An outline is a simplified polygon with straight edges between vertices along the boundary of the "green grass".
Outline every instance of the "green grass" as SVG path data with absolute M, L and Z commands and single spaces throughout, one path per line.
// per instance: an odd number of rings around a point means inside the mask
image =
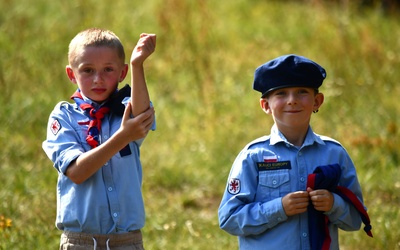
M 328 76 L 321 90 L 327 96 L 320 112 L 313 117 L 312 124 L 315 131 L 336 138 L 347 148 L 356 165 L 373 226 L 374 239 L 368 238 L 362 230 L 355 232 L 341 232 L 341 249 L 400 249 L 400 211 L 400 157 L 398 151 L 399 140 L 400 108 L 398 104 L 400 71 L 400 24 L 398 16 L 384 14 L 375 8 L 359 10 L 355 7 L 342 4 L 293 1 L 191 1 L 177 0 L 100 2 L 96 1 L 54 1 L 36 0 L 34 4 L 27 0 L 2 0 L 0 4 L 0 80 L 0 139 L 2 145 L 0 155 L 0 249 L 57 249 L 60 233 L 54 226 L 56 207 L 55 191 L 57 174 L 40 147 L 45 137 L 47 119 L 56 102 L 66 100 L 75 89 L 64 73 L 68 43 L 76 33 L 85 28 L 96 26 L 113 30 L 121 39 L 129 56 L 141 32 L 157 32 L 157 51 L 146 63 L 147 82 L 156 108 L 158 130 L 147 138 L 142 148 L 142 160 L 144 168 L 144 193 L 147 215 L 147 224 L 143 230 L 146 249 L 237 249 L 237 239 L 218 229 L 217 210 L 231 165 L 238 152 L 247 142 L 269 132 L 272 120 L 262 112 L 258 103 L 259 95 L 251 89 L 253 73 L 257 66 L 281 54 L 296 53 L 312 58 L 326 68 Z

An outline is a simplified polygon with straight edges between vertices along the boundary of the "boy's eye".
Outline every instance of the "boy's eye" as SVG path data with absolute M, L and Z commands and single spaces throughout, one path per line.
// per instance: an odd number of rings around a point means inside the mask
M 310 90 L 306 89 L 301 89 L 297 92 L 300 94 L 306 94 L 310 93 Z
M 82 70 L 84 71 L 82 72 L 89 73 L 93 72 L 93 70 L 89 68 L 86 68 Z
M 285 95 L 285 91 L 278 91 L 274 94 L 277 95 Z
M 105 68 L 105 72 L 112 72 L 113 70 L 113 68 L 109 67 L 107 68 Z

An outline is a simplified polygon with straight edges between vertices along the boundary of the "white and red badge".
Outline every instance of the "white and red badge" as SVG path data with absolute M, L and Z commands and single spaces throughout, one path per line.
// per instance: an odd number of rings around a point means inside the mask
M 276 162 L 277 162 L 278 159 L 276 155 L 272 155 L 274 156 L 263 156 L 263 161 L 267 163 Z
M 61 129 L 61 125 L 57 119 L 54 119 L 51 124 L 50 127 L 51 132 L 55 135 L 57 135 L 57 134 L 60 130 Z
M 228 192 L 233 195 L 238 194 L 240 191 L 241 186 L 240 184 L 240 180 L 235 178 L 231 178 L 229 181 L 228 188 Z

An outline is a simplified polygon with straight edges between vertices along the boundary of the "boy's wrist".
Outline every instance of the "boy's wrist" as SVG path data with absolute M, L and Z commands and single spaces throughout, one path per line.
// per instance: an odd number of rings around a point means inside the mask
M 131 60 L 130 63 L 131 67 L 143 67 L 144 63 L 144 59 L 143 61 L 135 60 Z

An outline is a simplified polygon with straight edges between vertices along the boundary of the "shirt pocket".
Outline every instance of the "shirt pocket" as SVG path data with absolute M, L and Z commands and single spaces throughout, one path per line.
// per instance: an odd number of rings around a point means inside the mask
M 290 192 L 290 176 L 288 170 L 279 170 L 275 171 L 264 171 L 260 172 L 259 177 L 259 192 L 258 192 L 261 196 L 262 200 L 271 200 L 277 198 L 282 197 Z

